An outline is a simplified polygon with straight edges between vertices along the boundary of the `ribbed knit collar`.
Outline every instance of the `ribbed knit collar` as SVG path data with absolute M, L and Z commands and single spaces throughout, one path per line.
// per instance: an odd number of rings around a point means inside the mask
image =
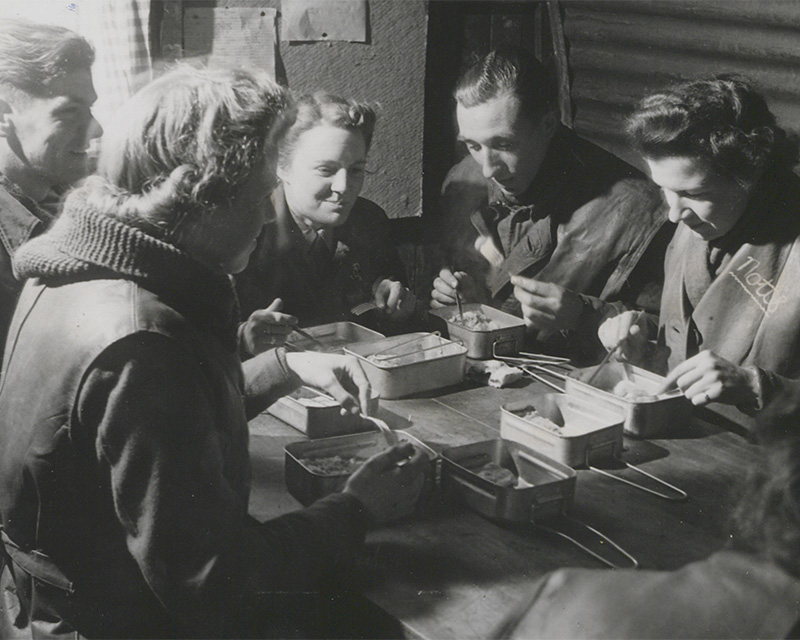
M 14 264 L 20 278 L 39 278 L 46 284 L 95 279 L 129 279 L 155 294 L 190 320 L 206 326 L 217 333 L 227 347 L 235 351 L 238 319 L 238 305 L 230 278 L 226 274 L 214 272 L 174 246 L 150 236 L 143 231 L 96 211 L 74 194 L 66 201 L 64 210 L 47 232 L 23 245 L 14 255 Z

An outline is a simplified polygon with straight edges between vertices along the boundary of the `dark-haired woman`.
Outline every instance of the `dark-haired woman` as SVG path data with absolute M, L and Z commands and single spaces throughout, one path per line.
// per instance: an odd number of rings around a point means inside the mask
M 791 169 L 797 160 L 797 146 L 784 134 L 763 99 L 750 84 L 739 78 L 726 76 L 682 84 L 644 99 L 628 121 L 628 132 L 636 149 L 643 155 L 653 180 L 663 189 L 671 221 L 679 224 L 665 259 L 665 282 L 658 321 L 630 311 L 606 321 L 598 335 L 609 349 L 624 339 L 623 352 L 631 361 L 668 371 L 668 382 L 678 386 L 695 406 L 715 402 L 736 406 L 748 414 L 759 409 L 783 387 L 795 384 L 800 372 L 800 182 Z

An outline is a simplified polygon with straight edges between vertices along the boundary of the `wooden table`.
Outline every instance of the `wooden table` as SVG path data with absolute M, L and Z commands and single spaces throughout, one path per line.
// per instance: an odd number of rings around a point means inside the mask
M 440 498 L 431 501 L 415 518 L 370 532 L 357 570 L 366 596 L 400 622 L 407 636 L 434 639 L 487 638 L 507 612 L 524 599 L 540 576 L 559 567 L 603 567 L 596 560 L 559 538 L 530 525 L 498 526 L 456 503 Z M 696 419 L 666 439 L 640 440 L 626 437 L 624 459 L 689 492 L 691 500 L 682 503 L 665 501 L 588 470 L 579 470 L 573 516 L 603 532 L 637 558 L 643 568 L 673 569 L 706 556 L 724 544 L 729 490 L 754 454 L 754 446 L 740 436 Z M 500 405 L 549 390 L 537 383 L 527 382 L 502 390 L 468 384 L 427 397 L 382 402 L 382 407 L 410 421 L 407 431 L 436 449 L 499 437 Z M 305 436 L 266 413 L 251 421 L 254 487 L 250 511 L 260 519 L 272 517 L 299 507 L 285 489 L 283 478 L 283 446 Z M 612 472 L 638 481 L 639 475 L 624 468 Z

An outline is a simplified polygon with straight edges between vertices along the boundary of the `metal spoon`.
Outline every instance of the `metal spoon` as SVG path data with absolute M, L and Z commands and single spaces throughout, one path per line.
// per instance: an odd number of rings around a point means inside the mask
M 293 331 L 297 333 L 303 337 L 309 340 L 316 346 L 319 348 L 326 349 L 326 345 L 319 340 L 308 332 L 301 328 L 294 326 Z
M 586 383 L 591 385 L 591 384 L 597 376 L 602 368 L 607 364 L 612 356 L 620 349 L 626 338 L 621 339 L 612 349 L 608 351 L 590 377 L 586 381 Z
M 383 434 L 389 447 L 398 444 L 398 439 L 395 433 L 385 421 L 372 416 L 362 415 L 364 419 L 371 422 L 376 425 Z
M 461 298 L 461 294 L 459 292 L 456 288 L 455 293 L 456 301 L 458 309 L 458 313 L 460 322 L 463 323 L 464 319 L 463 312 L 463 307 Z

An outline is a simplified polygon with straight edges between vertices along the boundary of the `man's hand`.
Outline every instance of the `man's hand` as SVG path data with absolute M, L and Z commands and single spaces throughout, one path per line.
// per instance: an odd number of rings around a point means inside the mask
M 431 308 L 438 308 L 457 305 L 456 290 L 460 295 L 463 303 L 476 302 L 486 303 L 485 296 L 476 282 L 470 275 L 463 271 L 454 272 L 445 267 L 434 280 L 431 295 Z
M 412 315 L 416 304 L 416 299 L 413 293 L 398 281 L 387 279 L 382 279 L 374 288 L 374 302 L 380 312 L 388 316 L 394 320 L 404 320 Z
M 490 236 L 479 235 L 474 242 L 474 247 L 492 267 L 497 268 L 501 267 L 505 259 L 501 250 Z
M 545 334 L 553 333 L 557 331 L 576 328 L 583 309 L 583 303 L 580 296 L 559 285 L 517 275 L 511 277 L 511 282 L 514 286 L 514 295 L 521 304 L 523 317 L 527 325 Z
M 283 304 L 281 298 L 275 298 L 267 308 L 254 311 L 247 320 L 239 327 L 239 340 L 246 353 L 254 356 L 260 353 L 284 344 L 298 322 L 297 317 L 281 312 Z
M 626 311 L 604 321 L 598 329 L 598 336 L 601 342 L 608 351 L 620 345 L 617 354 L 618 359 L 630 362 L 637 365 L 646 365 L 648 357 L 648 342 L 647 329 L 641 312 L 635 311 Z
M 339 402 L 342 406 L 342 413 L 369 415 L 369 401 L 371 394 L 370 384 L 360 365 L 355 357 L 342 355 L 311 352 L 286 352 L 286 364 L 303 384 L 323 390 Z
M 736 365 L 718 356 L 711 351 L 704 350 L 675 367 L 666 377 L 663 387 L 667 389 L 677 387 L 695 405 L 701 406 L 713 402 L 737 405 L 752 404 L 758 399 L 758 387 L 757 372 Z
M 409 512 L 413 509 L 423 484 L 423 470 L 429 461 L 426 454 L 409 443 L 401 443 L 375 455 L 365 462 L 348 480 L 343 491 L 357 498 L 365 507 L 373 521 L 380 524 L 389 521 Z

